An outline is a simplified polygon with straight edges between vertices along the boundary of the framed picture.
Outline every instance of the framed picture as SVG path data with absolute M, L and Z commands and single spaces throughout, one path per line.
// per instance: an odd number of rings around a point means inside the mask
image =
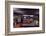
M 43 33 L 45 32 L 45 4 L 43 3 L 35 3 L 27 2 L 23 2 L 11 1 L 6 1 L 5 4 L 6 4 L 5 8 L 6 6 L 5 12 L 6 10 L 5 14 L 6 18 L 6 35 L 12 35 L 25 34 L 30 34 Z

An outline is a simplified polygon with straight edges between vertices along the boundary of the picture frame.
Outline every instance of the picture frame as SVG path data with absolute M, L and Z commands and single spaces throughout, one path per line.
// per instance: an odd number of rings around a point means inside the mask
M 9 36 L 9 35 L 19 35 L 20 34 L 21 35 L 21 34 L 37 34 L 37 33 L 44 33 L 45 32 L 45 3 L 19 2 L 19 1 L 5 1 L 5 32 L 6 32 L 6 36 Z M 41 17 L 39 19 L 40 20 L 40 28 L 34 28 L 33 26 L 32 28 L 18 28 L 19 29 L 15 28 L 15 30 L 12 28 L 13 26 L 11 26 L 12 23 L 11 22 L 13 22 L 13 19 L 12 18 L 13 18 L 13 14 L 12 14 L 14 9 L 13 8 L 20 8 L 21 7 L 22 8 L 24 7 L 25 8 L 26 7 L 26 8 L 33 8 L 34 9 L 34 8 L 39 8 L 40 7 L 39 11 L 40 10 L 40 15 L 39 16 Z M 24 29 L 24 31 L 23 30 L 20 30 L 20 29 Z M 24 5 L 23 7 L 22 5 Z M 10 20 L 11 18 L 12 20 Z M 30 29 L 29 31 L 28 29 Z M 33 29 L 31 30 L 31 29 Z M 17 6 L 18 6 L 18 7 Z M 20 6 L 20 7 L 19 6 Z M 12 8 L 12 9 L 11 9 Z M 12 10 L 12 11 L 11 10 Z M 12 12 L 12 13 L 11 12 Z M 10 26 L 11 26 L 11 27 Z M 12 30 L 13 29 L 13 30 Z M 17 30 L 16 30 L 17 29 Z M 26 29 L 27 29 L 27 30 Z M 17 31 L 18 30 L 18 31 Z

